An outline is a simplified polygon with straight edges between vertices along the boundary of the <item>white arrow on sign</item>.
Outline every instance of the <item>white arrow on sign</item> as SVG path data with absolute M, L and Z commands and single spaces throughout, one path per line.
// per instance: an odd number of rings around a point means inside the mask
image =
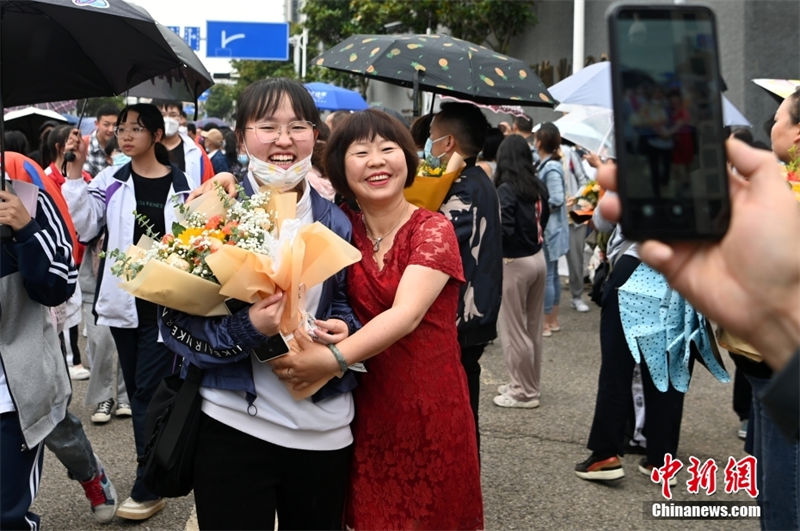
M 244 39 L 247 35 L 243 33 L 234 34 L 229 37 L 227 37 L 225 30 L 221 30 L 221 47 L 226 49 L 227 44 L 233 41 L 240 39 Z

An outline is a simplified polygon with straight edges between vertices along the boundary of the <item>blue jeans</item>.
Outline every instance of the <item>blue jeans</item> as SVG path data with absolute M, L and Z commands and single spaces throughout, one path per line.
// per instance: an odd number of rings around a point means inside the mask
M 135 329 L 129 329 L 110 327 L 116 345 L 132 411 L 132 421 L 137 457 L 142 457 L 147 443 L 145 431 L 145 420 L 147 407 L 159 383 L 172 372 L 174 356 L 163 344 L 157 341 L 158 335 L 157 324 L 141 324 Z M 137 465 L 136 479 L 131 492 L 131 496 L 137 503 L 161 498 L 146 488 L 142 479 L 143 469 L 142 464 Z
M 559 305 L 561 290 L 558 272 L 558 257 L 551 259 L 547 252 L 547 248 L 544 246 L 547 268 L 545 288 L 544 313 L 549 315 L 552 311 L 553 307 Z
M 800 444 L 796 440 L 790 441 L 772 420 L 767 411 L 758 399 L 768 384 L 770 380 L 746 375 L 751 385 L 753 398 L 748 430 L 752 430 L 753 436 L 752 453 L 757 459 L 758 502 L 761 507 L 761 529 L 798 529 L 800 525 Z

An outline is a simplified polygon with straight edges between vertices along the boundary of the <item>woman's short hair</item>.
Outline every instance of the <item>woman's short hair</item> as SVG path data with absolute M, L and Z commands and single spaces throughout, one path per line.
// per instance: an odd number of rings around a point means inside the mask
M 319 112 L 312 97 L 304 85 L 297 81 L 285 78 L 272 78 L 257 81 L 247 86 L 238 98 L 235 129 L 237 136 L 240 140 L 244 138 L 244 129 L 249 122 L 273 115 L 278 108 L 284 95 L 288 96 L 292 109 L 299 120 L 311 121 L 317 129 L 321 121 Z
M 327 144 L 324 156 L 325 166 L 325 173 L 338 193 L 348 199 L 353 199 L 354 195 L 347 182 L 347 177 L 345 171 L 345 162 L 347 151 L 352 143 L 359 141 L 372 141 L 378 136 L 386 140 L 397 143 L 403 151 L 407 167 L 407 175 L 404 187 L 409 187 L 413 183 L 419 162 L 416 152 L 416 148 L 408 128 L 397 119 L 385 112 L 373 109 L 368 109 L 363 111 L 352 113 L 348 119 L 340 126 L 335 129 Z

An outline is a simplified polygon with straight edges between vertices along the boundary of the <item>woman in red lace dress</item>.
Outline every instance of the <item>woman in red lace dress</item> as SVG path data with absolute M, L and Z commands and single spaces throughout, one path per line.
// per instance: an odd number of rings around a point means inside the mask
M 415 207 L 405 200 L 402 189 L 412 183 L 417 164 L 414 144 L 407 129 L 394 118 L 379 111 L 369 110 L 351 115 L 329 141 L 326 153 L 327 173 L 338 193 L 358 201 L 362 212 L 346 210 L 353 224 L 353 242 L 364 258 L 348 270 L 349 301 L 364 327 L 332 348 L 300 338 L 302 353 L 283 357 L 273 365 L 276 374 L 300 387 L 327 374 L 340 373 L 353 363 L 366 360 L 367 371 L 355 392 L 354 455 L 345 525 L 358 529 L 480 529 L 484 525 L 477 448 L 465 376 L 461 367 L 455 320 L 459 285 L 463 280 L 458 244 L 451 224 L 442 215 Z

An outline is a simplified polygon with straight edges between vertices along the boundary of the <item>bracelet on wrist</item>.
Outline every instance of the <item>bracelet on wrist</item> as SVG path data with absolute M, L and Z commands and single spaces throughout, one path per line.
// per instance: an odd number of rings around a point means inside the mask
M 342 373 L 344 373 L 348 370 L 348 366 L 341 352 L 335 344 L 331 343 L 327 345 L 331 351 L 337 362 Z

